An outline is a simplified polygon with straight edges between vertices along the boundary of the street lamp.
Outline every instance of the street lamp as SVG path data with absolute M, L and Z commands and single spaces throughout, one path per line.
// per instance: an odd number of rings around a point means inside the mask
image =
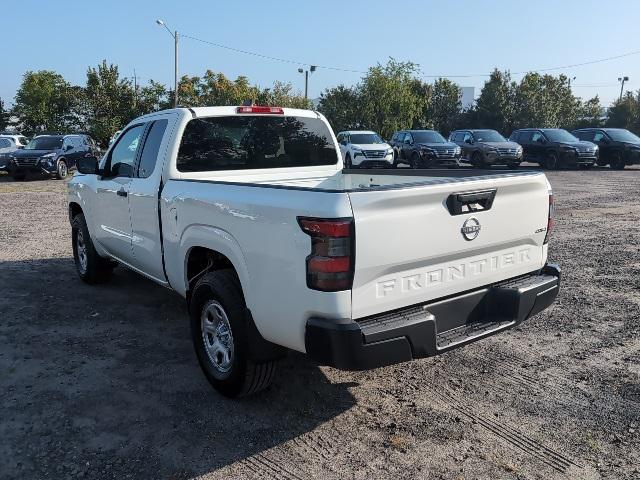
M 305 92 L 304 96 L 305 100 L 308 98 L 308 82 L 309 72 L 313 73 L 316 69 L 316 66 L 312 65 L 311 65 L 309 69 L 310 70 L 303 70 L 303 68 L 298 68 L 298 72 L 302 74 L 303 72 L 305 75 Z
M 624 85 L 626 81 L 629 81 L 629 77 L 628 76 L 618 77 L 618 81 L 621 82 L 621 87 L 619 100 L 623 99 L 622 98 Z
M 178 46 L 179 36 L 178 31 L 172 32 L 167 26 L 163 20 L 157 19 L 156 22 L 158 25 L 164 27 L 174 39 L 174 108 L 178 106 Z

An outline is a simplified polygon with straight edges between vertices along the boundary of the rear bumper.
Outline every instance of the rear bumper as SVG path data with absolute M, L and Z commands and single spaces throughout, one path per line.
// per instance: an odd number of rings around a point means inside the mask
M 553 303 L 559 291 L 561 274 L 558 265 L 547 264 L 542 270 L 483 288 L 430 303 L 354 321 L 342 322 L 319 318 L 310 318 L 306 325 L 305 342 L 307 355 L 321 364 L 345 370 L 364 370 L 436 355 L 489 336 L 512 327 L 540 312 Z

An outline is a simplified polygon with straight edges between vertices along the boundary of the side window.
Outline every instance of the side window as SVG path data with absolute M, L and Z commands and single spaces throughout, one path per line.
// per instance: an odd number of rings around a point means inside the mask
M 63 139 L 62 150 L 64 151 L 71 150 L 69 149 L 73 148 L 72 137 L 66 137 Z
M 148 178 L 153 172 L 158 158 L 159 150 L 168 122 L 167 120 L 158 120 L 153 123 L 147 135 L 141 155 L 137 176 L 140 178 Z
M 412 137 L 410 133 L 405 133 L 404 139 L 404 143 L 409 144 L 411 143 L 412 139 Z
M 105 177 L 132 177 L 136 155 L 142 134 L 145 127 L 144 125 L 136 125 L 128 130 L 118 138 L 118 143 L 112 149 L 106 163 L 105 170 Z
M 0 148 L 6 148 L 11 147 L 11 143 L 8 139 L 2 138 L 0 138 Z
M 592 142 L 601 142 L 605 137 L 604 133 L 600 131 L 599 131 L 594 134 Z M 584 139 L 587 140 L 589 139 Z
M 531 142 L 534 143 L 543 143 L 543 134 L 540 132 L 534 132 L 531 138 Z
M 473 139 L 472 135 L 468 132 L 465 132 L 463 135 L 463 140 L 461 140 L 465 143 L 471 143 Z

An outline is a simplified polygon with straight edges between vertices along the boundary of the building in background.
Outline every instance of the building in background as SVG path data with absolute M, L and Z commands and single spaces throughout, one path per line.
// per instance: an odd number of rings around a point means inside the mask
M 475 100 L 475 87 L 460 87 L 461 93 L 461 106 L 462 110 L 466 110 L 470 109 L 473 105 Z

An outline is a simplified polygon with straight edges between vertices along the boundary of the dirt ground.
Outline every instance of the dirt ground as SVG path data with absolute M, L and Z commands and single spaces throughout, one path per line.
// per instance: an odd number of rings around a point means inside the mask
M 563 284 L 556 305 L 517 328 L 444 355 L 367 372 L 352 373 L 316 366 L 295 353 L 283 363 L 277 382 L 265 393 L 240 401 L 230 401 L 213 392 L 201 373 L 191 346 L 185 305 L 180 297 L 120 267 L 110 284 L 98 287 L 85 286 L 76 276 L 72 260 L 64 181 L 38 180 L 16 183 L 0 177 L 0 478 L 90 478 L 323 479 L 623 479 L 640 478 L 640 170 L 561 171 L 549 174 L 557 199 L 557 227 L 550 249 L 550 259 L 563 267 Z

